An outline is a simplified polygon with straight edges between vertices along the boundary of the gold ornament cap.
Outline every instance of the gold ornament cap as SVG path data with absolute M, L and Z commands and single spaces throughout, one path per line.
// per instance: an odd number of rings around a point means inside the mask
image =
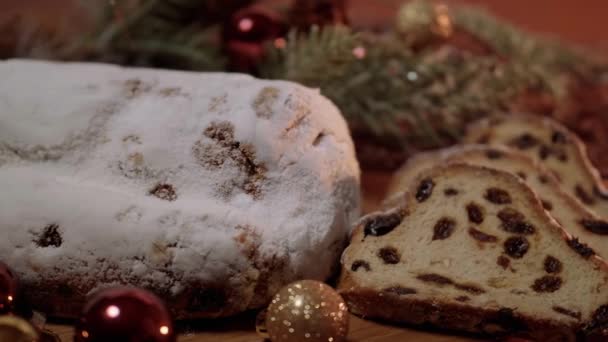
M 340 295 L 331 287 L 319 281 L 304 280 L 292 283 L 283 288 L 276 294 L 268 308 L 266 316 L 266 328 L 268 336 L 272 342 L 324 341 L 335 342 L 345 341 L 348 333 L 349 315 L 346 304 Z

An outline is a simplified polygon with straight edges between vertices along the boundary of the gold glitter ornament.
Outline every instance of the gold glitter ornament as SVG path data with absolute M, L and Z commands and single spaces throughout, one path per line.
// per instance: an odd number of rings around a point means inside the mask
M 276 342 L 323 341 L 332 342 L 345 341 L 348 333 L 349 315 L 345 302 L 339 294 L 331 287 L 321 282 L 310 280 L 305 280 L 292 283 L 280 290 L 274 297 L 268 308 L 266 316 L 266 329 L 271 341 Z
M 15 316 L 9 315 L 0 316 L 0 341 L 23 342 L 39 342 L 39 336 L 35 328 L 31 324 L 24 320 Z

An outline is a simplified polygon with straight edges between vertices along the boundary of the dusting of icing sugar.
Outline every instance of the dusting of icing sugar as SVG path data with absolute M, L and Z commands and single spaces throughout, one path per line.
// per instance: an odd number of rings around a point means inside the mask
M 227 104 L 227 94 L 223 94 L 221 95 L 212 97 L 210 101 L 209 102 L 208 108 L 208 112 L 212 113 L 217 112 L 217 113 L 221 113 L 226 110 Z
M 223 197 L 231 196 L 233 188 L 239 188 L 256 199 L 261 198 L 261 183 L 266 179 L 265 174 L 267 170 L 264 164 L 256 161 L 256 157 L 255 148 L 249 143 L 241 143 L 234 139 L 234 125 L 226 120 L 220 122 L 212 122 L 205 130 L 203 134 L 207 141 L 203 138 L 195 142 L 193 149 L 193 154 L 198 163 L 203 167 L 214 170 L 222 169 L 226 166 L 239 171 L 241 177 L 233 177 L 230 182 L 221 184 L 218 188 L 218 192 Z
M 193 284 L 224 284 L 236 298 L 227 298 L 232 313 L 261 305 L 282 285 L 297 278 L 325 279 L 337 264 L 341 245 L 359 211 L 359 170 L 347 126 L 334 105 L 316 91 L 283 81 L 260 81 L 246 75 L 130 69 L 98 64 L 62 64 L 15 60 L 0 63 L 0 103 L 9 110 L 0 111 L 0 235 L 0 259 L 11 265 L 25 282 L 74 279 L 87 291 L 118 283 L 157 289 L 159 293 L 174 296 L 191 292 Z M 41 232 L 50 224 L 58 225 L 62 240 L 60 245 L 41 249 L 30 232 Z

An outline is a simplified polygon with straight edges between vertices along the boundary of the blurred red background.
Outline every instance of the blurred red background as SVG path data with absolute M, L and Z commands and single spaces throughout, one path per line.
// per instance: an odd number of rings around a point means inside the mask
M 447 3 L 462 3 L 478 5 L 486 8 L 496 15 L 527 29 L 537 32 L 556 36 L 566 41 L 585 46 L 608 56 L 608 1 L 602 0 L 446 0 Z M 0 18 L 16 11 L 33 15 L 43 26 L 54 25 L 59 21 L 63 21 L 76 28 L 82 23 L 82 16 L 72 16 L 71 5 L 74 0 L 0 0 Z M 350 0 L 350 16 L 355 24 L 363 26 L 385 25 L 388 18 L 393 18 L 396 11 L 400 4 L 408 0 Z M 266 2 L 289 4 L 290 0 L 262 0 Z M 101 0 L 86 0 L 90 1 L 103 1 Z

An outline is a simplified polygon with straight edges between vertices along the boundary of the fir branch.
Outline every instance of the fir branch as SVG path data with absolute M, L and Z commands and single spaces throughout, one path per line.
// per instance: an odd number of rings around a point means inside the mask
M 267 57 L 259 69 L 262 77 L 289 80 L 318 88 L 340 108 L 355 133 L 370 134 L 387 145 L 408 150 L 436 147 L 458 140 L 467 122 L 500 110 L 508 110 L 515 98 L 531 88 L 551 94 L 558 101 L 570 93 L 564 72 L 580 75 L 581 79 L 594 81 L 607 74 L 608 67 L 581 53 L 564 47 L 553 41 L 532 36 L 476 9 L 456 7 L 451 13 L 453 23 L 491 46 L 496 55 L 482 56 L 453 49 L 448 46 L 420 51 L 414 48 L 415 44 L 436 38 L 436 9 L 428 0 L 415 0 L 405 5 L 398 13 L 395 32 L 380 35 L 368 32 L 354 32 L 346 27 L 312 27 L 308 33 L 289 32 L 284 49 L 278 49 L 270 44 L 266 47 Z M 39 34 L 33 27 L 21 30 L 20 56 L 34 56 L 44 53 L 46 57 L 70 60 L 101 60 L 124 64 L 167 67 L 194 70 L 225 70 L 225 60 L 219 42 L 219 26 L 223 19 L 252 0 L 122 0 L 116 8 L 105 1 L 92 8 L 99 19 L 99 28 L 74 39 L 61 46 Z M 118 19 L 113 15 L 117 9 L 125 15 Z
M 122 51 L 131 51 L 143 56 L 160 56 L 170 58 L 177 66 L 179 61 L 183 61 L 188 64 L 183 68 L 194 70 L 213 68 L 220 68 L 223 66 L 217 63 L 215 56 L 211 57 L 209 51 L 204 51 L 197 49 L 193 49 L 178 43 L 169 43 L 165 41 L 149 39 L 149 40 L 142 39 L 140 40 L 130 40 L 129 42 L 118 44 L 115 48 Z
M 225 62 L 214 39 L 217 34 L 217 28 L 213 26 L 209 27 L 203 27 L 202 23 L 192 19 L 192 13 L 201 8 L 202 4 L 197 0 L 138 0 L 134 9 L 127 8 L 129 3 L 118 9 L 125 11 L 129 14 L 123 19 L 113 19 L 110 23 L 98 36 L 94 48 L 101 59 L 105 55 L 122 55 L 139 65 L 146 65 L 166 67 L 174 67 L 193 70 L 221 70 L 224 66 Z
M 99 50 L 107 49 L 110 44 L 127 31 L 141 20 L 151 13 L 155 8 L 159 4 L 160 0 L 148 0 L 139 6 L 130 15 L 123 19 L 111 21 L 97 39 L 96 43 Z M 112 6 L 109 3 L 108 6 Z
M 441 138 L 412 101 L 408 101 L 408 95 L 421 86 L 408 79 L 419 64 L 417 59 L 409 50 L 404 49 L 400 41 L 392 36 L 359 35 L 344 27 L 327 27 L 323 29 L 313 28 L 309 35 L 300 35 L 291 31 L 286 49 L 268 51 L 271 56 L 262 71 L 263 76 L 290 80 L 314 87 L 319 87 L 324 94 L 334 101 L 353 125 L 368 127 L 374 135 L 392 140 L 396 146 L 411 143 L 432 146 L 442 143 Z M 399 122 L 413 125 L 414 129 L 404 135 Z M 359 58 L 353 53 L 355 48 L 364 49 L 366 56 Z M 404 137 L 410 137 L 417 141 L 409 141 Z M 423 134 L 414 133 L 419 131 Z
M 196 9 L 221 9 L 218 1 L 204 2 L 197 0 L 125 0 L 115 3 L 106 1 L 93 4 L 85 1 L 85 7 L 90 13 L 90 17 L 97 21 L 97 27 L 69 39 L 54 37 L 44 37 L 40 34 L 27 35 L 35 26 L 29 24 L 30 31 L 17 26 L 18 42 L 23 42 L 13 54 L 15 56 L 34 57 L 37 50 L 44 50 L 46 59 L 100 61 L 134 65 L 198 70 L 219 71 L 224 69 L 226 59 L 222 54 L 217 43 L 218 25 L 211 25 L 218 18 L 210 18 L 206 20 L 197 20 Z M 252 0 L 225 0 L 232 6 Z M 124 14 L 119 18 L 115 17 L 117 12 Z
M 314 28 L 309 36 L 291 32 L 286 48 L 281 50 L 269 49 L 270 57 L 263 70 L 266 77 L 285 79 L 320 88 L 323 94 L 335 102 L 355 129 L 362 127 L 384 141 L 397 145 L 426 148 L 440 146 L 461 136 L 465 123 L 501 109 L 507 109 L 514 98 L 530 87 L 547 86 L 546 69 L 537 69 L 522 63 L 505 63 L 492 56 L 474 56 L 447 47 L 438 51 L 416 52 L 409 50 L 399 35 L 356 34 L 343 27 L 329 27 L 321 30 Z M 352 53 L 355 47 L 365 48 L 366 54 L 365 58 L 358 58 Z
M 356 46 L 357 35 L 352 33 L 348 28 L 339 26 L 321 30 L 314 25 L 308 34 L 300 34 L 295 30 L 290 31 L 287 38 L 287 46 L 283 49 L 278 49 L 268 46 L 266 62 L 261 67 L 261 75 L 268 78 L 283 78 L 300 82 L 312 86 L 320 86 L 335 79 L 343 73 L 342 67 L 347 66 L 354 58 L 351 50 Z
M 559 99 L 567 94 L 567 86 L 564 82 L 563 73 L 568 72 L 573 72 L 588 80 L 594 80 L 604 71 L 608 70 L 608 66 L 597 59 L 588 51 L 583 52 L 576 48 L 565 47 L 560 42 L 544 37 L 535 36 L 499 19 L 476 7 L 459 6 L 450 9 L 453 25 L 460 28 L 473 35 L 492 47 L 498 58 L 505 58 L 509 64 L 513 64 L 514 69 L 519 68 L 525 72 L 531 73 L 538 77 L 538 85 L 552 94 Z M 430 35 L 434 24 L 435 7 L 427 0 L 416 0 L 403 6 L 398 13 L 396 26 L 397 31 L 408 36 L 403 38 L 407 42 L 423 40 Z

